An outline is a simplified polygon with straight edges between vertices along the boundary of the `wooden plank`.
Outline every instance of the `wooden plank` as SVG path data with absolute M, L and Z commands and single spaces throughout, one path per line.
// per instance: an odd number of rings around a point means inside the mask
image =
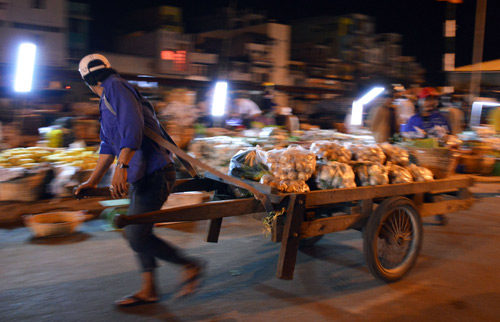
M 449 200 L 432 203 L 425 203 L 420 206 L 419 211 L 421 217 L 424 217 L 445 214 L 467 209 L 472 206 L 475 200 L 471 198 L 470 199 L 458 200 Z
M 365 217 L 360 214 L 355 215 L 342 215 L 331 217 L 318 219 L 314 221 L 308 222 L 302 222 L 301 228 L 300 239 L 312 237 L 345 230 L 352 228 L 357 223 Z
M 265 211 L 261 202 L 253 198 L 246 198 L 244 199 L 229 200 L 208 202 L 200 204 L 178 207 L 141 214 L 128 216 L 120 216 L 115 219 L 115 224 L 119 228 L 123 227 L 129 224 L 136 224 L 149 223 L 166 222 L 185 221 L 206 220 L 254 213 Z
M 453 190 L 459 188 L 465 188 L 473 185 L 474 181 L 471 177 L 460 177 L 455 178 L 441 179 L 428 182 L 418 182 L 365 187 L 359 187 L 348 189 L 337 189 L 312 191 L 307 194 L 306 207 L 315 207 L 342 202 L 354 201 L 358 200 L 379 198 L 402 195 L 410 195 L 427 192 L 435 190 L 445 191 L 447 189 Z
M 293 276 L 299 244 L 299 237 L 303 220 L 305 208 L 305 201 L 306 197 L 305 194 L 291 194 L 286 216 L 286 220 L 284 229 L 277 269 L 276 276 L 281 279 L 292 280 Z
M 221 228 L 223 218 L 218 218 L 214 219 L 211 219 L 208 226 L 207 230 L 207 234 L 205 240 L 207 242 L 217 243 L 218 241 L 219 236 Z
M 474 178 L 475 182 L 480 183 L 485 183 L 483 184 L 489 183 L 493 184 L 500 183 L 500 176 L 487 176 L 473 175 L 472 177 Z

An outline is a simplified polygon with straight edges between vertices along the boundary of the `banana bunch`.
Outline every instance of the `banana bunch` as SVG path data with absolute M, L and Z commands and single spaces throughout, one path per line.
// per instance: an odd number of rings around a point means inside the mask
M 48 162 L 54 165 L 66 165 L 78 167 L 84 170 L 94 169 L 96 165 L 98 154 L 94 152 L 91 148 L 86 148 L 64 149 L 54 151 L 45 149 L 42 147 L 28 147 L 26 148 L 16 148 L 4 150 L 0 154 L 0 167 L 8 168 L 13 167 L 34 168 L 38 166 L 42 163 Z

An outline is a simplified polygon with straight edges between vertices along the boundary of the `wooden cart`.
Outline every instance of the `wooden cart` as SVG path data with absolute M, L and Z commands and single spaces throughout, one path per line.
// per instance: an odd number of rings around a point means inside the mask
M 395 281 L 401 278 L 414 266 L 422 244 L 422 226 L 421 217 L 440 215 L 457 211 L 470 207 L 474 201 L 468 188 L 475 183 L 472 177 L 462 175 L 428 182 L 420 182 L 363 187 L 348 189 L 317 190 L 306 193 L 279 193 L 269 187 L 247 181 L 257 192 L 256 198 L 234 198 L 212 201 L 200 204 L 163 210 L 131 216 L 120 215 L 115 218 L 115 225 L 120 228 L 129 224 L 167 222 L 209 220 L 206 242 L 217 242 L 221 228 L 223 218 L 248 214 L 260 214 L 261 219 L 268 215 L 270 211 L 284 211 L 282 216 L 278 216 L 272 223 L 272 241 L 281 243 L 276 276 L 282 279 L 292 279 L 298 250 L 300 244 L 313 244 L 325 234 L 351 229 L 361 230 L 363 234 L 363 248 L 366 264 L 374 276 L 387 282 Z M 178 180 L 173 192 L 192 191 L 216 191 L 216 194 L 234 187 L 225 180 L 209 174 L 205 178 Z

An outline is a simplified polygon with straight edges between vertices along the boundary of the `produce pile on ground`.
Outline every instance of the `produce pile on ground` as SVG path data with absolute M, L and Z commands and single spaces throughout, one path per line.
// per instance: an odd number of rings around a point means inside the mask
M 96 165 L 98 154 L 93 151 L 93 149 L 82 148 L 68 149 L 46 149 L 42 147 L 28 147 L 26 148 L 17 148 L 4 150 L 0 154 L 0 167 L 7 168 L 14 168 L 18 167 L 27 168 L 35 168 L 44 163 L 49 163 L 53 165 L 65 165 L 78 167 L 83 170 L 94 169 Z
M 75 185 L 84 180 L 96 166 L 98 155 L 93 148 L 55 149 L 40 147 L 30 147 L 26 148 L 17 148 L 4 150 L 0 154 L 0 184 L 7 184 L 15 182 L 24 186 L 24 180 L 26 180 L 26 187 L 27 191 L 32 191 L 34 201 L 38 197 L 34 191 L 43 190 L 42 187 L 46 186 L 47 182 L 44 178 L 51 178 L 51 182 L 47 185 L 48 191 L 58 196 L 62 196 L 66 184 L 71 183 Z M 16 196 L 13 194 L 7 196 L 4 194 L 2 198 L 6 200 Z M 42 179 L 36 181 L 30 180 L 34 177 Z

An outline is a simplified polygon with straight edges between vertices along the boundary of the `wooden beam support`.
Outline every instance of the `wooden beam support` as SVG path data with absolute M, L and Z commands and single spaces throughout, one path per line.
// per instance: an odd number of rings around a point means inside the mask
M 361 207 L 361 215 L 364 217 L 370 216 L 373 211 L 373 199 L 364 199 L 359 202 Z
M 312 237 L 345 230 L 352 228 L 356 223 L 364 218 L 360 213 L 356 215 L 342 215 L 331 217 L 318 219 L 314 221 L 308 222 L 302 222 L 301 228 L 300 239 Z
M 210 219 L 208 227 L 207 230 L 207 234 L 205 240 L 206 242 L 217 243 L 220 233 L 223 218 L 218 218 L 214 219 Z
M 475 199 L 469 198 L 471 199 L 457 200 L 449 200 L 431 203 L 425 203 L 420 206 L 419 211 L 421 217 L 424 217 L 452 213 L 458 211 L 467 209 L 473 205 Z
M 286 219 L 281 246 L 276 275 L 279 278 L 289 280 L 293 279 L 293 275 L 296 262 L 299 242 L 299 237 L 304 216 L 306 195 L 304 194 L 292 194 L 290 197 L 288 208 L 286 212 Z
M 284 218 L 286 217 L 282 216 L 279 216 L 273 221 L 271 229 L 271 241 L 275 243 L 280 243 L 282 240 L 285 223 Z
M 424 203 L 424 194 L 422 193 L 418 193 L 413 196 L 412 200 L 418 208 L 419 207 Z

